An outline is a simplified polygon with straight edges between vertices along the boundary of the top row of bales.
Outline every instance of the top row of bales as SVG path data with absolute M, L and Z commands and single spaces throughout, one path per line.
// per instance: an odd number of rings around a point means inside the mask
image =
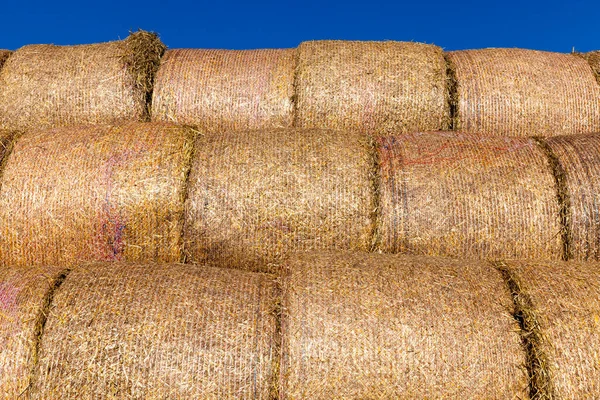
M 204 131 L 267 129 L 292 127 L 346 130 L 356 130 L 376 136 L 421 131 L 453 130 L 509 136 L 550 136 L 600 131 L 600 87 L 594 78 L 600 78 L 600 56 L 596 51 L 583 56 L 518 49 L 491 49 L 445 52 L 437 46 L 410 42 L 315 41 L 302 43 L 298 49 L 230 50 L 178 49 L 168 51 L 155 34 L 139 31 L 124 40 L 100 44 L 73 46 L 30 45 L 13 52 L 0 52 L 0 65 L 6 60 L 0 72 L 0 128 L 22 130 L 33 127 L 37 129 L 79 124 L 154 120 L 193 125 Z

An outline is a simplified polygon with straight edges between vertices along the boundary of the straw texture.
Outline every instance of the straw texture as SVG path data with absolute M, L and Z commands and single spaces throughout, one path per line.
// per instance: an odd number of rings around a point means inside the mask
M 550 136 L 600 131 L 600 87 L 595 80 L 589 66 L 582 58 L 573 55 L 520 49 L 482 49 L 446 53 L 447 57 L 454 72 L 457 83 L 457 114 L 453 129 L 469 132 L 514 136 Z
M 4 165 L 6 161 L 5 157 L 9 155 L 13 147 L 16 136 L 15 132 L 0 129 L 0 178 L 1 178 Z M 0 189 L 1 187 L 1 179 L 0 181 Z
M 588 61 L 594 72 L 597 80 L 600 85 L 600 51 L 594 51 L 582 55 Z
M 3 65 L 8 58 L 11 54 L 12 52 L 8 50 L 4 50 L 0 49 L 0 69 L 1 69 Z
M 421 257 L 357 253 L 324 252 L 299 254 L 289 261 L 283 278 L 281 399 L 365 398 L 380 399 L 439 399 L 443 398 L 506 399 L 527 398 L 527 378 L 524 367 L 525 359 L 515 321 L 508 312 L 513 308 L 510 295 L 499 273 L 486 264 Z
M 294 74 L 296 49 L 232 50 L 175 49 L 166 52 L 157 75 L 153 97 L 152 119 L 156 121 L 167 121 L 194 125 L 205 131 L 269 129 L 291 127 L 293 123 Z
M 549 386 L 540 389 L 540 399 L 586 399 L 597 398 L 600 391 L 600 269 L 597 263 L 560 262 L 552 263 L 530 262 L 510 262 L 507 266 L 520 289 L 517 299 L 530 299 L 532 308 L 524 311 L 534 316 L 535 320 L 526 336 L 537 340 L 529 344 L 541 359 L 540 366 L 541 371 L 549 376 Z
M 561 236 L 560 210 L 554 177 L 545 153 L 533 140 L 524 138 L 489 137 L 450 132 L 419 133 L 387 137 L 379 140 L 379 157 L 381 169 L 379 234 L 381 239 L 380 248 L 386 252 L 404 252 L 420 254 L 483 258 L 528 258 L 561 259 L 563 252 Z
M 274 273 L 282 259 L 291 251 L 317 249 L 369 249 L 374 225 L 372 218 L 375 202 L 372 186 L 374 165 L 372 147 L 360 133 L 319 130 L 287 129 L 238 132 L 229 131 L 199 136 L 189 182 L 189 192 L 186 208 L 185 242 L 187 259 L 194 262 L 221 263 L 237 268 Z
M 25 392 L 30 383 L 32 370 L 37 357 L 37 348 L 51 293 L 60 278 L 62 271 L 56 268 L 20 268 L 7 267 L 0 269 L 0 399 L 16 399 Z
M 397 42 L 312 41 L 302 43 L 298 50 L 298 64 L 296 78 L 297 108 L 296 126 L 307 128 L 324 128 L 344 130 L 359 130 L 374 135 L 380 135 L 421 130 L 434 130 L 447 129 L 450 121 L 445 60 L 441 49 L 436 46 L 417 43 Z
M 186 180 L 190 169 L 194 139 L 193 133 L 188 129 L 167 124 L 131 123 L 114 127 L 102 125 L 85 127 L 60 128 L 44 131 L 29 131 L 18 140 L 4 170 L 0 193 L 0 265 L 68 265 L 82 261 L 118 260 L 137 261 L 178 262 L 181 258 L 181 237 Z
M 556 137 L 547 139 L 548 146 L 552 149 L 563 169 L 565 174 L 566 186 L 570 200 L 570 229 L 572 233 L 571 252 L 572 257 L 577 260 L 600 260 L 600 211 L 598 205 L 600 201 L 600 137 L 595 134 Z
M 90 123 L 113 123 L 121 121 L 142 121 L 148 118 L 146 99 L 151 90 L 154 73 L 165 48 L 156 35 L 141 31 L 132 34 L 125 40 L 99 44 L 72 46 L 32 45 L 26 46 L 13 53 L 0 72 L 0 128 L 11 129 L 38 129 Z
M 91 265 L 75 269 L 57 292 L 40 347 L 40 357 L 32 391 L 32 399 L 92 399 L 105 398 L 138 399 L 268 399 L 273 389 L 274 363 L 277 359 L 275 309 L 277 292 L 272 277 L 247 272 L 185 265 L 154 265 L 113 263 Z

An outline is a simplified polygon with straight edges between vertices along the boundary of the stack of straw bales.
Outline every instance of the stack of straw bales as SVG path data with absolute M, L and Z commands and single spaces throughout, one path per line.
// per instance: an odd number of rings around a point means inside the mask
M 287 263 L 282 286 L 282 352 L 280 393 L 282 399 L 344 398 L 526 398 L 528 386 L 524 352 L 521 345 L 516 321 L 510 317 L 511 297 L 500 273 L 487 264 L 430 258 L 356 253 L 324 252 L 299 254 Z
M 17 141 L 3 171 L 0 195 L 0 266 L 69 265 L 83 261 L 115 260 L 177 262 L 181 259 L 181 236 L 183 221 L 183 207 L 195 136 L 189 129 L 167 124 L 131 123 L 118 126 L 95 126 L 60 128 L 44 131 L 30 130 Z
M 243 51 L 223 50 L 177 49 L 167 51 L 161 62 L 155 83 L 152 105 L 152 120 L 157 121 L 166 121 L 194 125 L 204 131 L 270 129 L 291 127 L 293 123 L 293 106 L 295 57 L 296 49 L 268 50 L 247 50 Z
M 195 157 L 191 171 L 186 212 L 185 244 L 188 261 L 218 263 L 244 269 L 274 273 L 277 266 L 291 251 L 332 248 L 366 250 L 370 247 L 374 224 L 375 195 L 373 190 L 374 166 L 372 146 L 361 133 L 311 129 L 284 129 L 238 132 L 232 131 L 198 136 Z
M 544 151 L 534 140 L 522 138 L 490 137 L 450 132 L 402 134 L 378 140 L 380 169 L 379 248 L 385 252 L 404 252 L 420 254 L 484 258 L 528 258 L 559 259 L 563 258 L 562 229 L 554 175 Z
M 434 130 L 447 129 L 450 121 L 445 60 L 440 47 L 418 43 L 390 42 L 312 41 L 302 43 L 298 49 L 298 63 L 296 77 L 297 113 L 296 126 L 306 128 L 320 128 L 346 130 L 358 130 L 374 135 L 380 135 L 418 130 Z
M 11 129 L 38 129 L 89 123 L 111 123 L 130 120 L 141 121 L 148 119 L 147 98 L 152 89 L 153 77 L 165 48 L 156 35 L 141 31 L 132 34 L 125 40 L 100 44 L 72 46 L 34 45 L 26 46 L 13 53 L 0 72 L 0 128 Z
M 17 399 L 25 392 L 31 381 L 32 369 L 37 361 L 39 340 L 43 326 L 47 316 L 51 294 L 55 287 L 64 277 L 63 272 L 58 268 L 38 268 L 4 267 L 0 270 L 0 399 Z
M 1 69 L 3 65 L 8 58 L 11 54 L 12 52 L 8 50 L 4 50 L 0 49 L 0 69 Z
M 184 399 L 210 398 L 219 399 L 269 399 L 275 387 L 274 376 L 278 356 L 275 312 L 278 293 L 272 277 L 240 271 L 184 265 L 155 265 L 110 263 L 89 265 L 74 269 L 55 293 L 53 304 L 40 345 L 39 364 L 36 369 L 31 394 L 32 399 L 152 398 L 157 399 L 173 398 Z
M 565 134 L 600 132 L 600 89 L 588 64 L 580 57 L 574 55 L 517 49 L 483 49 L 479 50 L 458 51 L 447 53 L 447 57 L 456 80 L 456 118 L 454 122 L 454 129 L 469 132 L 515 136 L 549 136 Z

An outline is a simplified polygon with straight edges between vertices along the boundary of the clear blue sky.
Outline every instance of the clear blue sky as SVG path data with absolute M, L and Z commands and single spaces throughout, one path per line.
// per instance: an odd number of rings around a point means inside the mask
M 0 23 L 0 48 L 15 49 L 26 44 L 40 43 L 77 44 L 107 41 L 126 37 L 129 31 L 141 28 L 159 33 L 164 43 L 171 48 L 191 47 L 236 49 L 294 47 L 304 40 L 319 39 L 392 40 L 434 43 L 448 50 L 490 47 L 518 47 L 552 51 L 569 52 L 574 46 L 579 52 L 600 49 L 600 0 L 542 1 L 413 1 L 317 1 L 313 0 L 289 2 L 285 1 L 182 1 L 153 0 L 142 2 L 109 0 L 96 2 L 68 1 L 11 0 L 3 2 Z

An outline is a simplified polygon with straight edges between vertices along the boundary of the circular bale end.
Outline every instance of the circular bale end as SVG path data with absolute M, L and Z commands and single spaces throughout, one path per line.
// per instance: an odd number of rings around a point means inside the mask
M 310 41 L 301 43 L 298 49 L 298 62 L 296 78 L 297 107 L 296 126 L 306 128 L 318 128 L 361 131 L 373 135 L 380 135 L 421 130 L 433 130 L 448 129 L 450 121 L 447 87 L 446 64 L 442 49 L 436 46 L 409 42 Z
M 467 132 L 512 136 L 549 136 L 600 131 L 600 88 L 584 59 L 573 55 L 521 49 L 482 49 L 478 50 L 455 51 L 447 53 L 448 60 L 452 63 L 457 85 L 457 114 L 454 129 Z
M 323 252 L 299 254 L 286 263 L 286 271 L 282 279 L 282 359 L 280 395 L 282 399 L 311 398 L 329 398 L 333 392 L 339 398 L 489 398 L 527 398 L 528 382 L 524 367 L 525 357 L 521 345 L 516 322 L 508 313 L 512 308 L 511 296 L 498 272 L 484 263 L 468 262 L 421 257 L 358 253 Z
M 290 128 L 293 123 L 294 74 L 296 59 L 296 49 L 231 50 L 180 49 L 166 51 L 156 78 L 152 104 L 152 120 L 157 121 L 166 121 L 193 125 L 204 131 L 211 132 L 225 130 L 241 131 L 259 129 Z
M 272 277 L 241 271 L 185 265 L 155 265 L 107 263 L 82 266 L 74 269 L 54 296 L 52 312 L 47 321 L 40 347 L 39 363 L 31 392 L 33 399 L 117 398 L 156 399 L 174 398 L 189 399 L 269 399 L 274 387 L 274 366 L 278 357 L 275 314 L 277 290 Z

